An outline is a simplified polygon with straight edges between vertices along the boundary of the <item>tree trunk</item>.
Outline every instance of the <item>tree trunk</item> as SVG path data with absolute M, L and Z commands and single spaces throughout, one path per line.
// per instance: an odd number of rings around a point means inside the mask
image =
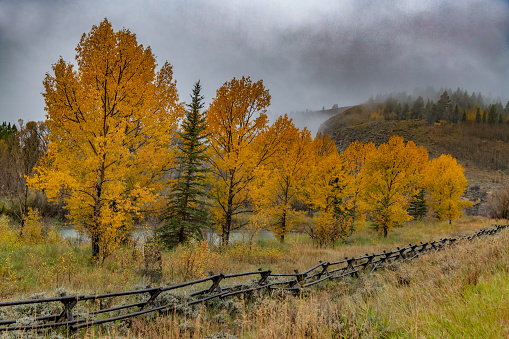
M 286 211 L 284 211 L 283 214 L 281 224 L 281 228 L 280 243 L 284 243 L 284 239 L 286 226 Z
M 231 180 L 230 181 L 228 196 L 227 209 L 225 219 L 225 224 L 223 225 L 222 240 L 222 244 L 223 246 L 227 246 L 229 244 L 229 240 L 232 221 L 233 209 L 233 200 L 234 196 L 233 192 L 233 188 Z
M 102 189 L 102 185 L 104 181 L 104 176 L 105 168 L 104 164 L 105 160 L 105 154 L 100 168 L 96 186 L 96 190 L 94 198 L 94 207 L 93 226 L 91 239 L 92 253 L 92 260 L 95 264 L 99 262 L 100 250 L 100 239 L 101 237 L 99 228 L 100 224 L 101 199 Z
M 231 227 L 233 210 L 232 201 L 232 197 L 229 197 L 228 202 L 225 223 L 223 226 L 222 239 L 222 244 L 223 246 L 227 246 L 229 244 L 229 240 Z
M 94 263 L 98 263 L 99 262 L 100 250 L 100 245 L 99 247 L 100 240 L 100 236 L 97 234 L 93 234 L 91 238 L 92 254 L 92 260 Z
M 178 234 L 178 239 L 177 239 L 179 244 L 183 243 L 186 240 L 184 234 L 184 226 L 180 226 L 180 228 Z

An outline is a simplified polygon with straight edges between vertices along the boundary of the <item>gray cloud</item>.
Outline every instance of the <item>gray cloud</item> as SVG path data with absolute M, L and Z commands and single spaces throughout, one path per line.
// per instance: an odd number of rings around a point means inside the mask
M 117 30 L 124 26 L 136 34 L 140 43 L 151 46 L 160 64 L 167 60 L 173 64 L 181 99 L 186 101 L 195 80 L 201 79 L 206 99 L 211 100 L 220 85 L 234 76 L 250 75 L 253 80 L 262 79 L 273 95 L 271 111 L 277 114 L 300 110 L 356 104 L 377 93 L 398 90 L 412 91 L 415 87 L 436 86 L 458 87 L 507 99 L 509 91 L 509 7 L 508 1 L 494 0 L 487 1 L 469 0 L 451 2 L 446 0 L 415 1 L 357 0 L 335 1 L 274 1 L 264 0 L 253 2 L 233 1 L 98 1 L 25 1 L 3 0 L 0 4 L 0 120 L 14 122 L 19 118 L 26 120 L 43 120 L 42 80 L 60 54 L 68 61 L 74 61 L 74 50 L 82 34 L 107 16 Z

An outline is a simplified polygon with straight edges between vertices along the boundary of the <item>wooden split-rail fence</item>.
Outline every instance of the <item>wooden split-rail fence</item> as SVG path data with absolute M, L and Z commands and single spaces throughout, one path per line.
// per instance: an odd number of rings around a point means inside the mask
M 329 280 L 341 279 L 351 276 L 357 277 L 360 272 L 372 272 L 389 264 L 396 264 L 413 259 L 426 252 L 439 250 L 463 240 L 470 240 L 487 235 L 493 235 L 508 227 L 509 225 L 498 225 L 493 228 L 481 230 L 472 235 L 453 238 L 446 238 L 416 245 L 411 245 L 388 252 L 373 254 L 331 262 L 321 262 L 305 271 L 286 274 L 275 274 L 268 270 L 262 270 L 232 274 L 212 274 L 208 277 L 175 285 L 112 293 L 92 295 L 80 295 L 0 302 L 0 314 L 8 314 L 8 312 L 1 312 L 2 308 L 26 306 L 34 304 L 60 303 L 60 312 L 55 314 L 40 316 L 34 315 L 29 324 L 25 326 L 16 319 L 0 319 L 0 331 L 27 331 L 40 330 L 65 326 L 75 334 L 81 329 L 96 325 L 117 321 L 155 312 L 166 313 L 198 304 L 205 303 L 213 299 L 222 298 L 264 290 L 274 290 L 298 292 L 308 287 Z M 133 296 L 144 297 L 143 301 L 124 304 L 120 303 L 116 306 L 103 308 L 105 299 L 110 300 L 115 298 Z M 243 277 L 255 278 L 248 284 L 239 284 L 231 286 L 220 286 L 224 282 Z M 187 291 L 186 297 L 176 297 L 172 294 L 173 300 L 168 303 L 161 302 L 169 298 L 163 298 L 164 292 L 174 293 L 178 291 Z M 77 305 L 89 302 L 86 314 L 77 312 Z M 127 309 L 126 313 L 115 316 L 100 318 L 100 314 L 109 314 Z M 194 286 L 196 290 L 188 290 Z M 91 310 L 94 306 L 99 309 Z

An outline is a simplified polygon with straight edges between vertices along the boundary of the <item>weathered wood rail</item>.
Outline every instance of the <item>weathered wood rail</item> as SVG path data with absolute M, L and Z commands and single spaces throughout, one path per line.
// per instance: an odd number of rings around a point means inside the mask
M 454 238 L 447 238 L 408 246 L 388 252 L 373 254 L 331 262 L 321 262 L 305 271 L 286 274 L 274 274 L 269 270 L 262 270 L 231 274 L 212 274 L 208 277 L 175 285 L 130 291 L 92 295 L 80 295 L 38 299 L 34 299 L 0 302 L 0 309 L 15 306 L 46 303 L 60 303 L 62 311 L 56 314 L 41 316 L 34 315 L 31 325 L 20 325 L 17 319 L 6 319 L 0 320 L 0 331 L 28 331 L 67 326 L 72 332 L 77 333 L 80 329 L 95 325 L 116 321 L 155 312 L 162 313 L 173 311 L 180 307 L 187 307 L 192 305 L 204 303 L 215 298 L 226 298 L 234 295 L 251 293 L 261 290 L 284 290 L 296 292 L 327 280 L 341 279 L 350 276 L 358 277 L 361 272 L 372 272 L 389 264 L 395 264 L 410 260 L 430 251 L 436 251 L 456 243 L 462 240 L 471 240 L 482 236 L 493 235 L 508 227 L 509 225 L 498 225 L 490 229 L 483 229 L 472 235 Z M 102 305 L 101 300 L 108 298 L 119 298 L 133 295 L 146 297 L 144 301 L 118 305 L 113 307 L 88 310 L 86 315 L 81 315 L 76 312 L 76 306 L 80 303 L 92 302 L 92 306 Z M 176 291 L 195 286 L 199 287 L 205 284 L 211 284 L 206 288 L 191 292 L 185 297 L 176 298 L 179 302 L 172 302 L 161 305 L 161 296 L 163 292 Z M 222 287 L 221 283 L 236 278 L 247 277 L 256 278 L 248 284 L 240 284 Z M 95 317 L 104 313 L 121 311 L 128 310 L 125 314 L 99 319 Z

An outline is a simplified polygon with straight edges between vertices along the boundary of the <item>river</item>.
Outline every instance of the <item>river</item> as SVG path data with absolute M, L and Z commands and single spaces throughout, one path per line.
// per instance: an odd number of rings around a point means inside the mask
M 58 229 L 60 233 L 64 239 L 69 239 L 74 238 L 82 240 L 80 241 L 85 241 L 90 240 L 85 236 L 80 236 L 78 232 L 74 228 L 69 226 L 65 226 Z M 230 233 L 230 242 L 234 243 L 237 242 L 245 242 L 249 241 L 249 234 L 245 232 L 234 231 Z M 143 242 L 147 236 L 151 235 L 151 231 L 145 229 L 139 228 L 135 228 L 132 234 L 133 234 L 134 239 L 140 240 Z M 221 238 L 214 231 L 210 230 L 205 230 L 204 235 L 205 239 L 212 243 L 217 245 L 220 244 Z M 260 231 L 254 236 L 253 241 L 266 240 L 275 240 L 273 233 L 269 231 Z

